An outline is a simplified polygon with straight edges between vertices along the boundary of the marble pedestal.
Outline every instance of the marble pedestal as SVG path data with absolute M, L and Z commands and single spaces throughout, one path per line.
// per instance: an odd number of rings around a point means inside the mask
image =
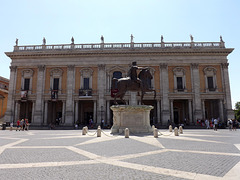
M 127 127 L 130 131 L 130 133 L 146 133 L 153 132 L 153 131 L 150 125 L 150 110 L 153 109 L 153 106 L 143 105 L 114 105 L 109 108 L 113 111 L 113 125 L 111 129 L 111 133 L 114 134 L 120 133 L 124 131 Z

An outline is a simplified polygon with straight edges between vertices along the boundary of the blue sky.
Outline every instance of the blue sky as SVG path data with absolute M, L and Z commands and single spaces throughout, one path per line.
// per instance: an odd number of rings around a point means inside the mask
M 12 51 L 15 44 L 15 39 L 19 38 L 19 45 L 29 45 L 42 44 L 42 38 L 45 37 L 48 44 L 70 44 L 72 35 L 76 44 L 85 43 L 99 43 L 102 34 L 106 42 L 129 42 L 131 33 L 134 35 L 134 42 L 159 42 L 163 34 L 165 42 L 190 42 L 189 34 L 192 34 L 195 42 L 218 42 L 221 34 L 227 48 L 236 48 L 228 57 L 230 65 L 229 70 L 233 105 L 240 100 L 240 85 L 239 81 L 240 59 L 240 0 L 120 0 L 36 0 L 8 0 L 1 2 L 0 7 L 0 71 L 0 75 L 9 79 L 10 73 L 10 59 L 3 53 Z

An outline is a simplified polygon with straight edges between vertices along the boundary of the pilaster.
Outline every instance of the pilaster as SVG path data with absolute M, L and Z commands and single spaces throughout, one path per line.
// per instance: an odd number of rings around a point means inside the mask
M 73 105 L 74 105 L 73 102 L 73 96 L 74 74 L 74 65 L 68 65 L 67 74 L 67 95 L 66 104 L 65 125 L 71 126 L 71 124 L 72 126 L 74 122 Z
M 200 90 L 200 85 L 199 68 L 199 64 L 195 63 L 193 63 L 191 64 L 192 76 L 192 83 L 193 89 L 192 87 L 194 94 L 194 104 L 193 108 L 194 106 L 193 112 L 194 110 L 194 116 L 193 114 L 194 120 L 193 120 L 196 124 L 197 120 L 198 119 L 202 119 L 202 111 L 201 107 Z
M 105 65 L 103 64 L 99 64 L 98 67 L 98 97 L 97 114 L 97 122 L 95 123 L 100 124 L 101 122 L 101 118 L 106 119 L 105 116 L 106 103 L 104 99 L 104 96 L 106 88 L 106 74 Z
M 162 99 L 161 102 L 161 111 L 162 119 L 161 117 L 162 123 L 163 125 L 167 124 L 167 123 L 170 118 L 169 101 L 168 95 L 169 91 L 169 87 L 168 70 L 168 65 L 165 63 L 161 63 L 160 66 L 160 83 Z
M 34 125 L 41 125 L 43 122 L 43 93 L 44 87 L 45 71 L 45 66 L 43 65 L 39 65 L 38 68 L 37 82 L 36 99 L 35 109 L 34 118 Z
M 224 87 L 225 91 L 225 107 L 227 111 L 227 119 L 232 119 L 236 118 L 234 116 L 234 111 L 232 110 L 231 95 L 230 85 L 229 78 L 229 74 L 228 69 L 229 63 L 223 63 L 221 64 L 222 66 L 223 78 L 223 82 L 225 89 Z
M 13 96 L 15 93 L 17 71 L 17 66 L 10 66 L 10 75 L 9 88 L 8 97 L 7 108 L 5 113 L 4 120 L 6 122 L 13 122 L 14 118 L 14 98 Z

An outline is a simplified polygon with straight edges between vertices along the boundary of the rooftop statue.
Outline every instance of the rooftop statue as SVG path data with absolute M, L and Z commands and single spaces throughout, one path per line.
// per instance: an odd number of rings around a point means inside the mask
M 153 78 L 149 70 L 149 68 L 145 67 L 145 68 L 137 66 L 136 62 L 132 62 L 132 65 L 128 73 L 128 76 L 125 78 L 121 78 L 119 79 L 113 78 L 112 83 L 112 91 L 113 91 L 117 92 L 114 95 L 114 103 L 117 104 L 116 99 L 116 98 L 120 98 L 123 103 L 126 104 L 126 101 L 122 98 L 124 97 L 126 92 L 129 91 L 134 91 L 141 92 L 141 104 L 143 104 L 143 100 L 142 102 L 145 93 L 148 92 L 154 92 L 154 100 L 156 96 L 156 91 L 152 89 L 149 86 L 149 85 L 148 81 L 152 79 Z M 137 74 L 137 70 L 141 70 L 139 74 Z
M 101 39 L 101 43 L 104 43 L 104 38 L 102 34 Z
M 18 38 L 17 37 L 15 42 L 17 47 L 18 45 Z
M 133 38 L 134 40 L 134 36 L 131 34 L 130 38 L 131 36 L 131 43 L 134 43 Z
M 46 40 L 44 36 L 43 41 L 43 45 L 46 45 Z
M 72 43 L 70 44 L 74 44 L 74 38 L 72 36 L 71 41 Z

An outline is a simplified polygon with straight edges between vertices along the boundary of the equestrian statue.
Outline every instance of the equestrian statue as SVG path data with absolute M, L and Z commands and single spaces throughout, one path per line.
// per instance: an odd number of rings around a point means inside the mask
M 132 62 L 132 65 L 128 73 L 128 76 L 125 78 L 119 78 L 121 79 L 113 78 L 112 81 L 112 89 L 114 99 L 114 103 L 117 104 L 116 99 L 116 98 L 120 98 L 121 101 L 125 104 L 126 104 L 126 102 L 123 98 L 126 92 L 129 91 L 141 92 L 141 104 L 143 104 L 143 98 L 145 93 L 148 92 L 154 92 L 154 100 L 156 96 L 156 91 L 150 88 L 148 82 L 153 78 L 148 68 L 146 66 L 145 68 L 137 66 L 136 62 Z M 140 70 L 139 74 L 137 74 L 137 70 Z

